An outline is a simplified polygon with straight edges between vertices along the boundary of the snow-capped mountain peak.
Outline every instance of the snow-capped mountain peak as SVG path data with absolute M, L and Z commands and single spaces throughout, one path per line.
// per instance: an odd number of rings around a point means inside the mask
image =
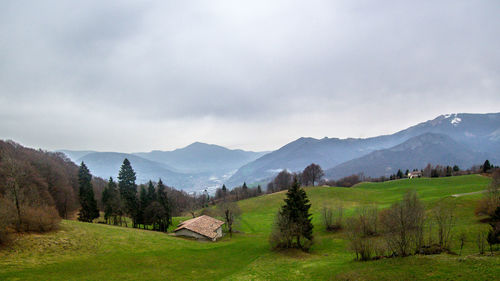
M 461 118 L 457 117 L 456 117 L 452 119 L 450 123 L 454 126 L 455 126 L 455 127 L 459 125 L 459 124 L 462 120 Z

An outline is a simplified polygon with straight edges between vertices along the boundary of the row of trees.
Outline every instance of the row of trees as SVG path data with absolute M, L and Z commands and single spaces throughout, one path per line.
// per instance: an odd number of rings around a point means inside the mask
M 272 181 L 268 183 L 267 188 L 267 193 L 272 193 L 287 190 L 291 187 L 295 179 L 301 186 L 314 186 L 320 183 L 324 173 L 322 169 L 319 165 L 313 163 L 308 166 L 300 173 L 291 173 L 286 170 L 282 170 Z
M 349 241 L 349 249 L 353 251 L 359 260 L 368 260 L 374 258 L 399 256 L 403 257 L 415 254 L 434 254 L 449 250 L 453 235 L 453 231 L 456 220 L 455 209 L 453 202 L 446 200 L 439 201 L 432 209 L 430 215 L 425 212 L 424 206 L 414 191 L 408 191 L 401 201 L 395 203 L 389 208 L 380 211 L 376 205 L 363 206 L 357 209 L 352 217 L 347 220 L 345 225 L 346 236 Z
M 128 159 L 125 159 L 120 169 L 117 184 L 111 177 L 102 193 L 102 201 L 105 222 L 117 225 L 127 224 L 127 220 L 123 220 L 123 216 L 127 216 L 131 218 L 132 222 L 132 227 L 136 228 L 141 225 L 145 228 L 150 225 L 153 230 L 166 232 L 169 226 L 172 222 L 172 210 L 165 186 L 160 179 L 156 187 L 150 180 L 147 187 L 142 185 L 138 196 L 136 181 L 136 175 Z M 90 222 L 99 217 L 99 210 L 95 199 L 91 181 L 92 176 L 86 166 L 82 161 L 78 176 L 79 180 L 80 196 L 79 195 L 81 208 L 78 217 L 79 221 Z
M 389 209 L 379 210 L 376 205 L 368 205 L 357 208 L 352 216 L 344 221 L 342 204 L 323 208 L 322 217 L 325 227 L 329 231 L 337 231 L 345 227 L 345 235 L 349 241 L 349 248 L 356 254 L 356 259 L 363 260 L 383 257 L 406 256 L 416 254 L 434 254 L 450 250 L 452 241 L 457 241 L 460 246 L 460 255 L 465 242 L 476 242 L 480 255 L 484 253 L 487 244 L 493 252 L 494 245 L 500 244 L 500 168 L 493 171 L 492 182 L 487 191 L 484 198 L 477 203 L 476 214 L 481 215 L 487 215 L 488 230 L 480 229 L 473 240 L 467 233 L 457 233 L 454 227 L 457 219 L 455 202 L 450 198 L 445 198 L 435 203 L 430 212 L 426 212 L 423 204 L 418 198 L 414 191 L 407 192 L 401 201 L 394 203 Z
M 220 188 L 216 189 L 214 198 L 213 203 L 215 204 L 221 201 L 236 201 L 245 199 L 262 195 L 262 189 L 260 185 L 258 185 L 255 187 L 248 187 L 245 181 L 242 186 L 236 187 L 229 191 L 225 185 Z

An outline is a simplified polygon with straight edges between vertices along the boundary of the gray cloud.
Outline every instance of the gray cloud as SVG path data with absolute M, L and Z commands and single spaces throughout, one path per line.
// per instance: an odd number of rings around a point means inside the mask
M 134 1 L 86 1 L 79 3 L 64 1 L 27 2 L 23 1 L 3 1 L 0 10 L 0 138 L 11 138 L 35 147 L 134 151 L 175 148 L 197 140 L 250 149 L 274 149 L 300 136 L 363 137 L 391 132 L 447 112 L 497 112 L 500 107 L 500 36 L 500 3 L 496 1 L 455 1 L 386 1 L 253 1 L 245 3 L 234 1 L 152 1 L 138 3 Z

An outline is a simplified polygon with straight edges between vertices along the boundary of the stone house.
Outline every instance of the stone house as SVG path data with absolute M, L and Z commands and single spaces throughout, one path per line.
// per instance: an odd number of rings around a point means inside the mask
M 202 240 L 208 240 L 215 241 L 222 236 L 222 226 L 224 222 L 206 215 L 203 215 L 198 217 L 185 221 L 179 224 L 177 229 L 173 230 L 176 236 L 183 236 L 190 237 Z

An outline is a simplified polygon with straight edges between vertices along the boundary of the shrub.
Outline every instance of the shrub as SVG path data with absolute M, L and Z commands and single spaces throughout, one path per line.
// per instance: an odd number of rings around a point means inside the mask
M 0 198 L 0 245 L 8 243 L 10 239 L 10 235 L 9 235 L 16 215 L 15 212 L 15 208 L 11 201 L 4 199 L 6 198 Z
M 340 202 L 335 206 L 331 207 L 327 207 L 325 206 L 322 210 L 322 216 L 323 224 L 324 224 L 327 231 L 337 231 L 343 228 L 343 217 L 344 209 Z
M 350 218 L 346 223 L 346 234 L 349 241 L 349 250 L 355 253 L 356 257 L 356 260 L 366 261 L 371 259 L 374 252 L 374 247 L 373 242 L 374 240 L 367 237 L 363 233 L 361 224 L 359 224 L 359 220 L 355 218 Z
M 477 233 L 476 240 L 476 244 L 478 248 L 479 254 L 484 254 L 486 246 L 486 242 L 487 234 L 486 232 L 481 231 Z
M 51 206 L 33 206 L 31 207 L 26 207 L 22 208 L 21 217 L 22 224 L 21 227 L 21 231 L 26 232 L 45 232 L 55 230 L 58 228 L 60 220 L 61 220 L 55 208 Z
M 425 216 L 425 211 L 422 204 L 414 191 L 408 191 L 405 195 L 402 201 L 394 204 L 388 209 L 384 210 L 381 214 L 381 222 L 383 227 L 385 239 L 389 249 L 394 255 L 401 256 L 406 256 L 412 253 L 413 249 L 416 253 L 423 245 L 423 231 Z
M 351 219 L 352 223 L 359 225 L 359 231 L 363 237 L 374 236 L 378 234 L 378 207 L 375 205 L 366 205 L 356 208 L 355 212 Z
M 445 200 L 441 200 L 434 207 L 432 211 L 434 219 L 438 228 L 438 240 L 439 246 L 445 249 L 448 249 L 452 238 L 452 231 L 456 221 L 455 209 L 455 205 L 453 202 L 449 202 Z
M 496 208 L 500 206 L 500 169 L 496 169 L 493 173 L 493 179 L 486 192 L 484 198 L 479 201 L 476 207 L 475 211 L 476 215 L 484 215 L 493 216 Z

